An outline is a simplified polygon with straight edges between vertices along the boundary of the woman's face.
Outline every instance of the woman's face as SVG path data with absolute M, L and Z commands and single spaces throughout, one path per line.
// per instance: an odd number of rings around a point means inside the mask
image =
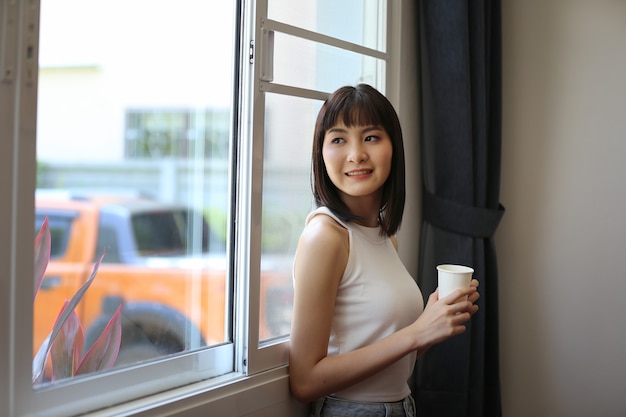
M 382 187 L 390 175 L 393 149 L 391 139 L 385 130 L 379 126 L 354 126 L 348 127 L 341 122 L 328 129 L 324 137 L 322 155 L 328 175 L 335 186 L 339 189 L 341 197 L 344 202 L 352 198 L 380 196 Z

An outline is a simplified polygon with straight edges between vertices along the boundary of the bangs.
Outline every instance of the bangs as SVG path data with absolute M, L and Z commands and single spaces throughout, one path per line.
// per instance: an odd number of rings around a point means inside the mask
M 341 121 L 346 127 L 363 126 L 383 126 L 383 118 L 384 110 L 377 108 L 375 101 L 357 91 L 353 91 L 352 93 L 345 96 L 340 99 L 328 104 L 322 123 L 322 131 L 325 132 Z

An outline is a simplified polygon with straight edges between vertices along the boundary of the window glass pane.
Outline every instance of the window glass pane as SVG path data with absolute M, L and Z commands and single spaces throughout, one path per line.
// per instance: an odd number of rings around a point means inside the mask
M 74 312 L 84 328 L 85 346 L 78 352 L 82 358 L 121 305 L 121 350 L 114 367 L 122 367 L 163 356 L 198 349 L 230 341 L 230 317 L 228 276 L 230 196 L 229 171 L 234 97 L 235 1 L 180 0 L 174 3 L 162 0 L 41 0 L 41 13 L 37 142 L 38 165 L 35 233 L 47 216 L 51 233 L 51 259 L 34 305 L 34 355 L 47 337 L 66 299 L 70 299 L 89 276 L 96 260 L 105 255 L 93 281 Z M 48 358 L 44 382 L 50 382 L 52 365 L 60 366 L 57 358 Z
M 384 70 L 384 61 L 353 52 L 277 32 L 274 36 L 274 76 L 273 80 L 275 83 L 330 92 L 342 85 L 353 85 L 363 82 L 382 89 L 385 75 Z
M 293 259 L 299 236 L 302 230 L 305 218 L 312 207 L 312 196 L 310 178 L 310 155 L 315 117 L 321 105 L 320 101 L 267 93 L 266 98 L 265 129 L 265 147 L 263 192 L 261 306 L 260 340 L 288 334 L 290 327 L 291 312 L 293 297 L 292 274 Z
M 382 0 L 319 0 L 315 1 L 305 0 L 268 0 L 268 18 L 275 20 L 367 47 L 381 51 L 385 51 L 385 35 L 386 1 Z

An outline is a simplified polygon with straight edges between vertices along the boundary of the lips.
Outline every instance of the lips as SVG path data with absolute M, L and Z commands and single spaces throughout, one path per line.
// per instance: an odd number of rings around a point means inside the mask
M 346 173 L 346 175 L 350 177 L 353 176 L 359 176 L 371 174 L 374 171 L 370 169 L 363 169 L 361 170 L 357 170 L 351 171 Z

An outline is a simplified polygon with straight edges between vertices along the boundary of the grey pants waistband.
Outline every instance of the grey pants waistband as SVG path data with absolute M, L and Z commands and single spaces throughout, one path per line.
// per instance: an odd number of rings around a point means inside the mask
M 317 400 L 312 406 L 311 412 L 311 416 L 316 417 L 334 416 L 341 417 L 351 417 L 355 416 L 370 417 L 415 417 L 415 404 L 413 398 L 409 396 L 402 400 L 395 402 L 364 402 L 354 401 L 338 398 L 331 396 L 327 396 Z

